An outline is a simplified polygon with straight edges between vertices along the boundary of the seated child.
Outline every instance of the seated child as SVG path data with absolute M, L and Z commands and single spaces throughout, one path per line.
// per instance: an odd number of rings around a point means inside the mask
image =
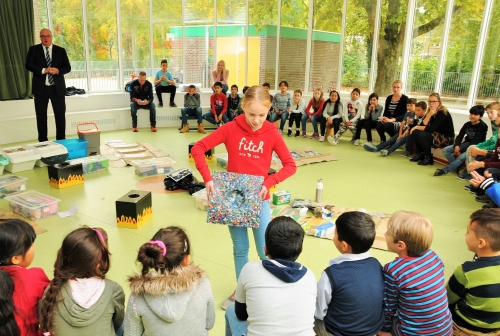
M 206 132 L 204 129 L 202 114 L 202 110 L 200 106 L 200 94 L 196 92 L 197 90 L 195 85 L 190 85 L 188 89 L 188 93 L 185 94 L 184 99 L 184 106 L 181 110 L 182 124 L 183 125 L 179 133 L 189 132 L 189 125 L 187 120 L 187 116 L 196 116 L 198 120 L 198 132 L 205 134 Z
M 469 173 L 476 169 L 469 170 L 469 165 L 475 161 L 482 161 L 486 158 L 490 158 L 495 150 L 498 137 L 498 125 L 496 119 L 500 110 L 500 102 L 494 102 L 489 104 L 485 107 L 489 120 L 490 118 L 492 132 L 492 136 L 487 140 L 476 145 L 478 146 L 473 145 L 468 148 L 466 152 L 466 168 L 463 173 L 459 174 L 458 179 L 467 181 L 471 179 L 471 174 Z
M 469 110 L 469 121 L 464 124 L 456 138 L 454 144 L 444 148 L 443 152 L 449 163 L 449 165 L 443 168 L 437 168 L 433 176 L 440 176 L 458 168 L 466 159 L 466 150 L 471 145 L 476 145 L 481 142 L 485 141 L 488 127 L 481 119 L 484 114 L 484 108 L 481 104 L 473 107 Z
M 465 236 L 466 247 L 477 256 L 474 261 L 468 261 L 457 267 L 446 286 L 452 315 L 454 335 L 500 335 L 500 307 L 499 303 L 500 296 L 500 209 L 483 209 L 472 213 Z
M 207 331 L 213 328 L 215 320 L 215 310 L 210 282 L 208 280 L 204 271 L 192 263 L 190 258 L 191 246 L 189 239 L 185 231 L 179 227 L 171 226 L 159 230 L 151 239 L 139 248 L 137 259 L 141 267 L 141 273 L 129 277 L 131 292 L 125 318 L 125 335 L 130 336 L 155 335 L 208 335 Z
M 361 115 L 364 105 L 359 99 L 360 97 L 360 89 L 354 88 L 351 93 L 351 99 L 345 106 L 345 111 L 343 117 L 343 121 L 340 125 L 339 130 L 334 136 L 328 136 L 327 138 L 328 142 L 332 145 L 338 145 L 340 137 L 349 129 L 353 135 L 351 143 L 355 144 L 355 140 L 356 126 L 358 121 Z
M 288 111 L 290 114 L 289 121 L 289 125 L 287 135 L 289 138 L 292 134 L 292 130 L 293 122 L 295 121 L 296 128 L 295 137 L 300 137 L 300 128 L 301 120 L 304 115 L 308 116 L 305 111 L 305 102 L 302 96 L 302 90 L 294 90 L 293 101 Z
M 214 85 L 215 92 L 211 95 L 210 100 L 210 111 L 204 114 L 203 118 L 209 122 L 216 125 L 218 128 L 223 123 L 229 122 L 229 120 L 226 114 L 227 110 L 227 99 L 226 95 L 222 93 L 222 85 L 220 82 L 216 82 Z
M 226 311 L 226 336 L 256 335 L 313 336 L 314 316 L 317 289 L 315 276 L 310 270 L 295 261 L 301 253 L 304 235 L 304 230 L 299 224 L 289 217 L 280 216 L 273 219 L 269 224 L 265 233 L 265 252 L 269 260 L 254 262 L 248 262 L 243 268 L 239 277 L 235 297 L 235 304 L 229 306 Z
M 427 103 L 424 101 L 420 101 L 415 104 L 415 112 L 416 120 L 413 120 L 412 124 L 407 126 L 409 126 L 408 133 L 405 146 L 406 146 L 406 151 L 400 156 L 407 158 L 411 156 L 413 151 L 414 142 L 418 133 L 414 133 L 413 130 L 415 127 L 421 125 L 421 124 L 425 118 L 427 111 Z
M 408 135 L 410 131 L 409 125 L 416 124 L 418 116 L 415 112 L 415 104 L 417 103 L 415 98 L 410 98 L 407 102 L 407 112 L 404 117 L 400 125 L 398 132 L 388 140 L 383 142 L 376 146 L 374 146 L 368 143 L 364 145 L 364 149 L 371 152 L 376 152 L 381 150 L 381 156 L 387 156 L 406 143 Z M 423 114 L 423 110 L 421 113 Z
M 337 335 L 375 335 L 382 327 L 384 320 L 382 307 L 384 286 L 382 267 L 378 260 L 372 257 L 368 251 L 372 245 L 376 235 L 374 222 L 368 214 L 361 212 L 354 211 L 342 213 L 336 221 L 335 234 L 333 240 L 334 245 L 342 255 L 330 261 L 330 265 L 321 275 L 318 285 L 318 292 L 315 317 L 315 331 L 318 336 Z
M 123 331 L 124 309 L 125 294 L 121 286 L 112 280 L 104 279 L 110 267 L 110 256 L 107 233 L 101 228 L 81 227 L 69 233 L 64 239 L 58 252 L 54 267 L 54 276 L 40 303 L 40 324 L 44 335 L 89 335 L 110 336 L 121 335 Z
M 480 190 L 483 194 L 479 196 L 476 196 L 476 201 L 488 203 L 483 205 L 483 209 L 488 208 L 500 208 L 500 184 L 498 183 L 500 175 L 498 169 L 491 168 L 484 171 L 484 176 L 480 175 L 478 172 L 474 171 L 471 174 L 471 184 L 476 190 Z M 474 194 L 478 194 L 475 191 Z M 493 173 L 490 171 L 493 170 Z
M 368 103 L 365 108 L 365 112 L 364 119 L 359 120 L 356 129 L 355 140 L 354 145 L 358 146 L 360 142 L 360 137 L 362 129 L 366 129 L 367 139 L 367 144 L 373 146 L 372 139 L 372 128 L 376 128 L 377 123 L 381 118 L 383 113 L 384 107 L 379 104 L 379 97 L 377 93 L 373 93 L 369 95 Z
M 385 287 L 384 294 L 384 307 L 385 323 L 379 336 L 402 335 L 421 335 L 452 336 L 452 320 L 448 305 L 444 280 L 444 265 L 440 258 L 433 251 L 429 249 L 433 238 L 433 227 L 429 220 L 422 215 L 414 212 L 398 211 L 390 217 L 385 235 L 388 250 L 395 253 L 399 256 L 393 261 L 385 265 L 384 270 Z
M 231 122 L 235 117 L 244 112 L 240 109 L 241 98 L 238 94 L 238 86 L 236 85 L 232 85 L 231 88 L 231 93 L 228 97 L 228 110 L 227 112 L 228 118 Z

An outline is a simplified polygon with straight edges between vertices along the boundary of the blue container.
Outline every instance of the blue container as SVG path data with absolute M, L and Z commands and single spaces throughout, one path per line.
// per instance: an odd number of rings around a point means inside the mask
M 88 145 L 86 140 L 82 140 L 77 138 L 73 138 L 69 139 L 59 140 L 55 140 L 53 141 L 62 145 L 67 148 L 68 152 L 68 160 L 79 158 L 88 156 L 87 155 L 87 147 Z

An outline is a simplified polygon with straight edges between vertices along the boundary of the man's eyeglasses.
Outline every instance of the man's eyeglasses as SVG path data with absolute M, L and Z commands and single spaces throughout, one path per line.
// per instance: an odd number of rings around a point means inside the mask
M 40 38 L 43 38 L 41 39 L 46 38 L 50 38 L 53 36 L 49 35 L 40 35 Z
M 430 101 L 429 99 L 428 103 L 438 103 L 440 102 L 436 100 Z

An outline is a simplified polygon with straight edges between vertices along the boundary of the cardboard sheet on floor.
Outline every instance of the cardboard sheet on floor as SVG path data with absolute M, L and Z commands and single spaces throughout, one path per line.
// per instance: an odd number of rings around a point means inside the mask
M 0 208 L 0 219 L 4 219 L 13 218 L 22 220 L 30 224 L 34 229 L 37 235 L 47 232 L 47 230 L 40 227 L 37 222 L 31 221 L 6 209 Z
M 183 193 L 187 193 L 187 190 L 180 189 L 172 191 L 166 189 L 164 184 L 165 174 L 160 175 L 148 177 L 142 179 L 136 183 L 136 187 L 140 190 L 145 191 L 149 191 L 153 193 L 164 194 Z
M 112 141 L 103 146 L 100 147 L 101 154 L 109 159 L 109 165 L 114 168 L 124 167 L 131 164 L 131 161 L 136 160 L 147 160 L 159 157 L 167 157 L 171 156 L 149 143 L 137 143 L 139 142 L 128 144 L 117 141 Z
M 355 211 L 358 209 L 334 206 L 332 210 L 332 218 L 324 219 L 320 217 L 319 218 L 314 216 L 310 210 L 305 217 L 300 215 L 300 208 L 293 208 L 289 205 L 282 205 L 280 206 L 271 206 L 272 214 L 272 218 L 279 216 L 287 216 L 292 218 L 300 224 L 304 229 L 307 235 L 313 236 L 326 239 L 333 239 L 333 234 L 335 219 L 343 213 L 350 211 Z M 388 251 L 384 235 L 387 230 L 387 225 L 390 215 L 378 212 L 368 212 L 374 221 L 376 226 L 376 236 L 372 248 L 375 248 Z M 327 235 L 323 233 L 328 232 Z

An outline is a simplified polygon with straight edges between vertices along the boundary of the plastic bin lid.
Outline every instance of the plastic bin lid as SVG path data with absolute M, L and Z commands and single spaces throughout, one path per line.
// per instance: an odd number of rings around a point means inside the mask
M 77 125 L 77 133 L 80 134 L 99 134 L 100 132 L 100 131 L 97 126 L 94 122 L 86 122 Z M 90 125 L 95 127 L 87 130 L 81 130 L 80 127 L 84 125 Z
M 0 188 L 2 188 L 14 183 L 23 182 L 24 182 L 29 179 L 28 178 L 15 175 L 8 175 L 0 177 Z
M 207 195 L 207 191 L 205 187 L 204 189 L 202 189 L 192 194 L 191 196 L 196 198 L 198 197 L 202 197 Z
M 53 141 L 45 141 L 47 142 L 43 142 L 25 145 L 23 146 L 24 148 L 33 150 L 39 154 L 42 158 L 54 156 L 59 155 L 68 154 L 68 151 L 66 147 L 60 144 L 52 142 Z
M 29 191 L 10 196 L 4 198 L 10 202 L 18 204 L 30 209 L 37 209 L 43 206 L 45 206 L 60 202 L 60 199 L 55 198 L 51 196 L 34 191 Z
M 21 146 L 16 146 L 18 147 L 14 147 L 6 148 L 3 150 L 4 154 L 8 157 L 11 163 L 17 163 L 29 161 L 33 160 L 37 160 L 41 159 L 41 155 L 34 151 L 35 150 L 25 148 Z
M 67 161 L 71 164 L 80 163 L 85 164 L 93 162 L 97 162 L 108 161 L 110 160 L 106 157 L 99 155 L 96 155 L 92 156 L 74 159 Z
M 132 160 L 131 162 L 134 166 L 141 167 L 145 167 L 156 166 L 160 165 L 173 164 L 177 163 L 175 160 L 170 157 L 159 157 L 161 158 L 157 158 L 142 160 Z

